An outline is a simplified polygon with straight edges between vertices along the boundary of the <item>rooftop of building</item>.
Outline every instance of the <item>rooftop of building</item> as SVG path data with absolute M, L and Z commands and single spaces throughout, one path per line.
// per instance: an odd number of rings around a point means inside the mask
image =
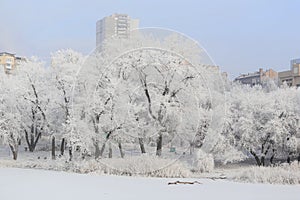
M 0 52 L 0 56 L 6 55 L 15 56 L 16 54 L 5 52 Z
M 138 19 L 135 19 L 131 18 L 128 14 L 116 13 L 113 14 L 108 16 L 103 17 L 103 18 L 98 20 L 97 23 L 99 23 L 105 19 L 108 18 L 118 18 L 119 20 L 121 19 L 125 19 L 136 20 Z
M 296 59 L 291 60 L 291 64 L 300 64 L 300 58 Z
M 270 72 L 276 73 L 277 75 L 277 72 L 272 69 L 268 69 L 265 71 L 261 68 L 260 67 L 259 71 L 254 72 L 245 74 L 242 74 L 240 75 L 236 78 L 234 79 L 237 80 L 247 78 L 251 78 L 260 76 L 261 75 L 263 76 Z
M 256 72 L 244 74 L 239 75 L 237 78 L 234 79 L 237 79 L 248 78 L 253 77 L 260 76 L 260 72 L 258 72 L 260 71 Z
M 290 70 L 286 70 L 288 71 L 284 71 L 278 72 L 279 77 L 288 77 L 292 76 L 292 71 Z

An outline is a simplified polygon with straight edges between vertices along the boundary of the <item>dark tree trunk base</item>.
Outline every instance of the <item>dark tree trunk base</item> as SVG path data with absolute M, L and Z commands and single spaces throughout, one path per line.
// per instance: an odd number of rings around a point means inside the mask
M 55 137 L 52 137 L 52 149 L 51 153 L 52 157 L 52 160 L 55 160 L 56 159 L 55 150 Z
M 142 154 L 146 153 L 145 146 L 144 147 L 144 142 L 143 138 L 139 138 L 139 143 L 141 151 Z
M 124 158 L 124 152 L 123 151 L 121 142 L 119 142 L 118 145 L 120 152 L 121 158 Z
M 15 151 L 15 148 L 11 145 L 9 145 L 10 148 L 13 155 L 13 160 L 17 160 L 18 153 L 16 149 Z
M 105 141 L 102 145 L 100 152 L 100 155 L 98 156 L 103 157 L 103 154 L 106 146 L 106 142 Z
M 251 149 L 250 151 L 251 155 L 253 155 L 255 159 L 258 166 L 261 166 L 261 162 L 260 158 L 255 154 L 257 153 L 254 153 Z
M 109 146 L 109 158 L 112 158 L 112 148 L 110 143 Z
M 65 138 L 62 138 L 61 145 L 61 149 L 60 149 L 62 157 L 64 155 L 65 145 Z
M 157 156 L 161 156 L 162 154 L 162 134 L 160 134 L 157 141 L 157 149 L 156 154 Z
M 98 142 L 94 142 L 95 152 L 95 159 L 98 159 L 99 158 L 101 154 L 99 146 L 99 143 Z
M 72 147 L 69 147 L 69 161 L 72 161 L 73 157 Z

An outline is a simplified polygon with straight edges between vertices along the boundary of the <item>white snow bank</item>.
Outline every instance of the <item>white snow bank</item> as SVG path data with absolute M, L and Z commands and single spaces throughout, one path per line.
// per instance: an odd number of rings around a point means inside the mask
M 168 185 L 168 182 L 173 182 L 178 180 L 183 181 L 194 181 L 197 179 L 176 178 L 177 179 L 132 177 L 118 176 L 101 176 L 48 171 L 24 169 L 0 169 L 0 200 L 52 200 L 56 199 L 67 200 L 99 199 L 104 200 L 116 200 L 120 199 L 131 200 L 144 200 L 165 199 L 178 200 L 189 199 L 218 200 L 222 199 L 239 200 L 241 199 L 246 200 L 280 200 L 284 199 L 289 200 L 298 200 L 300 192 L 299 186 L 270 185 L 260 184 L 237 183 L 220 180 L 216 180 L 198 179 L 202 184 L 186 185 Z
M 290 164 L 292 165 L 287 164 L 279 165 L 281 166 L 271 167 L 257 167 L 259 166 L 237 169 L 236 173 L 231 173 L 227 178 L 237 181 L 256 183 L 261 183 L 282 184 L 300 184 L 300 164 L 297 163 L 299 162 L 294 162 Z

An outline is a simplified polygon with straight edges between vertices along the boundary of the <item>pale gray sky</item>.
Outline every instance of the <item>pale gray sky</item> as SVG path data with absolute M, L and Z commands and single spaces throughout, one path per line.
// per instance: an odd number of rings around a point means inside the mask
M 283 70 L 288 68 L 290 59 L 300 57 L 299 15 L 300 1 L 292 0 L 199 0 L 153 0 L 149 1 L 135 0 L 87 0 L 83 1 L 69 0 L 51 0 L 47 1 L 33 0 L 0 0 L 2 25 L 0 33 L 0 51 L 7 51 L 26 56 L 36 55 L 48 59 L 51 52 L 64 48 L 71 48 L 84 53 L 90 52 L 95 47 L 95 25 L 97 20 L 114 13 L 126 13 L 135 18 L 140 18 L 140 27 L 160 27 L 173 29 L 194 38 L 202 44 L 222 70 L 230 73 L 232 77 L 242 73 L 250 72 L 256 70 L 260 67 L 265 68 L 273 68 L 277 70 Z

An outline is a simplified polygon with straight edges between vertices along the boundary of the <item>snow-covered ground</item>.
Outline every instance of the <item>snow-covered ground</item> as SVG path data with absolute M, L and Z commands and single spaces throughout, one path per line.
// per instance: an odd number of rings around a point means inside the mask
M 0 168 L 0 200 L 66 200 L 111 199 L 116 200 L 121 199 L 136 200 L 134 199 L 144 200 L 173 199 L 171 200 L 180 199 L 218 200 L 220 199 L 257 200 L 261 199 L 282 200 L 299 200 L 300 196 L 300 185 L 295 185 L 291 186 L 285 185 L 255 184 L 238 183 L 221 180 L 199 179 L 202 184 L 186 185 L 168 185 L 168 182 L 173 182 L 178 180 L 183 181 L 194 181 L 197 179 L 172 179 L 152 178 L 132 177 L 110 176 L 88 175 L 39 170 L 23 169 Z

